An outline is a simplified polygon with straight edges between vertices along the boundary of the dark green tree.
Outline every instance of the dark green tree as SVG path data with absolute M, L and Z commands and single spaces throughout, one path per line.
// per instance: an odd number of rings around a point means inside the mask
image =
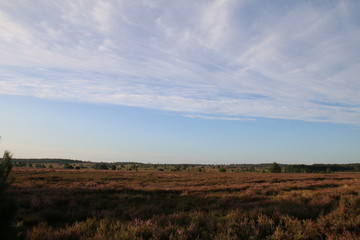
M 94 169 L 101 170 L 108 170 L 109 169 L 107 165 L 108 164 L 102 163 L 96 163 L 94 167 Z
M 274 161 L 272 165 L 271 165 L 270 169 L 269 169 L 271 173 L 280 173 L 281 172 L 281 168 L 280 165 L 275 162 Z
M 0 163 L 0 194 L 4 193 L 3 192 L 9 184 L 8 181 L 8 177 L 10 173 L 12 168 L 12 164 L 11 162 L 12 156 L 10 152 L 9 151 L 5 151 Z
M 74 169 L 73 165 L 71 165 L 67 163 L 65 164 L 64 165 L 64 169 Z
M 6 191 L 10 184 L 9 177 L 12 167 L 12 161 L 11 163 L 12 156 L 9 151 L 5 151 L 2 159 L 0 159 L 0 224 L 0 239 L 15 239 L 15 232 L 11 224 L 13 218 L 16 212 L 16 207 L 13 199 L 9 195 Z

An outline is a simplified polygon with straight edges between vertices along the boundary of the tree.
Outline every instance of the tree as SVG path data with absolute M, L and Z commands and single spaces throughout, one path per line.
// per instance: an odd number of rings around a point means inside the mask
M 9 151 L 5 151 L 2 159 L 0 159 L 0 224 L 0 239 L 15 239 L 15 232 L 11 224 L 13 218 L 16 212 L 16 208 L 14 200 L 11 197 L 5 190 L 10 184 L 8 178 L 12 168 L 12 164 L 11 162 L 12 156 Z
M 71 165 L 67 163 L 65 164 L 64 165 L 64 169 L 73 169 L 75 168 Z
M 271 173 L 280 173 L 281 171 L 281 167 L 275 162 L 273 162 L 273 163 L 270 168 L 271 169 L 269 169 Z
M 5 190 L 8 185 L 9 185 L 7 180 L 12 168 L 12 164 L 11 162 L 12 156 L 10 152 L 9 151 L 5 151 L 0 163 L 0 195 Z
M 108 170 L 109 169 L 107 165 L 108 164 L 102 163 L 96 163 L 94 167 L 94 169 L 101 170 Z

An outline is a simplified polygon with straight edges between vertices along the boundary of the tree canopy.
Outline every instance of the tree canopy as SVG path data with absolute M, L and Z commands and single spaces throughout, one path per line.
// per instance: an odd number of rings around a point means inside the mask
M 281 171 L 281 169 L 280 165 L 275 162 L 274 161 L 270 168 L 270 172 L 273 173 L 280 173 Z

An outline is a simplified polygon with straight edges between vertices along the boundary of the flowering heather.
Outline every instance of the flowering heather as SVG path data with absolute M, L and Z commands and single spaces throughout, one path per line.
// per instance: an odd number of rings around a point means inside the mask
M 360 173 L 319 174 L 249 173 L 223 172 L 194 172 L 180 171 L 176 172 L 146 171 L 56 170 L 43 169 L 14 168 L 13 175 L 15 179 L 10 192 L 17 198 L 18 209 L 15 224 L 19 238 L 26 239 L 213 239 L 360 239 Z

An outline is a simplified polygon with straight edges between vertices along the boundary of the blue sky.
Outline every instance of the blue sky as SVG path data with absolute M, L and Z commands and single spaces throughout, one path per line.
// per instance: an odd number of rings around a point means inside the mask
M 132 161 L 168 163 L 253 163 L 277 161 L 283 163 L 327 163 L 360 162 L 360 26 L 360 1 L 225 1 L 51 1 L 14 1 L 0 2 L 0 121 L 1 149 L 9 149 L 18 157 L 58 157 L 98 161 Z

